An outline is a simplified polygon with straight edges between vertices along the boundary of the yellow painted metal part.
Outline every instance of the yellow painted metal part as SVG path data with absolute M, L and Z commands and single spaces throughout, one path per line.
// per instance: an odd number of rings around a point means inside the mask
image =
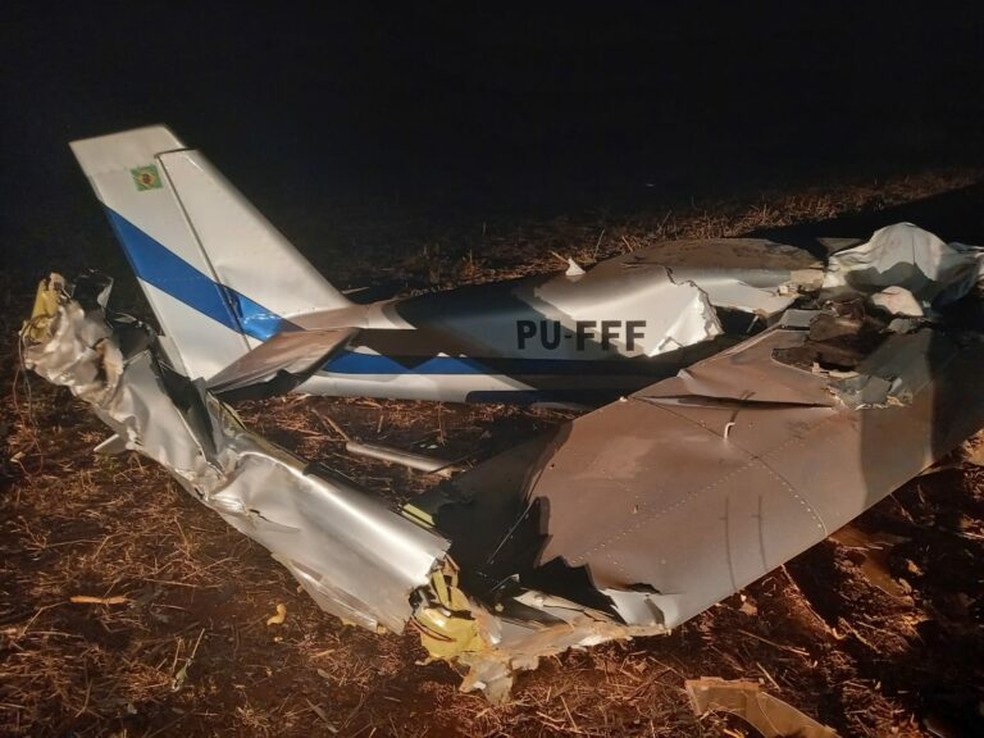
M 458 586 L 458 569 L 450 560 L 446 559 L 442 567 L 435 570 L 431 576 L 431 591 L 437 602 L 417 609 L 413 618 L 420 633 L 421 642 L 433 659 L 452 659 L 464 653 L 477 652 L 487 649 L 489 645 L 471 611 L 471 604 Z
M 42 342 L 47 335 L 51 320 L 57 315 L 60 296 L 64 293 L 65 281 L 61 276 L 53 273 L 49 278 L 44 279 L 39 282 L 30 319 L 24 323 L 21 333 L 27 339 L 33 342 Z

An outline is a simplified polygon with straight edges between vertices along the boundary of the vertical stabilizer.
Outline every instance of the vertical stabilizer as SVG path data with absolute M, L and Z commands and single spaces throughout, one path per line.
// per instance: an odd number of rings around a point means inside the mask
M 210 377 L 289 324 L 291 318 L 313 311 L 342 307 L 349 304 L 244 197 L 215 170 L 200 152 L 189 150 L 165 126 L 153 126 L 70 143 L 72 149 L 102 204 L 163 330 L 178 355 L 172 357 L 190 377 Z

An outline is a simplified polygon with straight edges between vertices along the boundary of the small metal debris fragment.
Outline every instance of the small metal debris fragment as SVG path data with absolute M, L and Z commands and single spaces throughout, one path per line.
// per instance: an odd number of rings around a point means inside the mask
M 450 461 L 441 458 L 429 456 L 382 445 L 361 443 L 354 441 L 347 441 L 345 448 L 349 453 L 398 464 L 427 473 L 446 477 L 450 476 L 459 469 Z
M 800 738 L 837 738 L 838 734 L 832 729 L 821 724 L 785 702 L 762 691 L 758 683 L 744 680 L 726 680 L 714 677 L 703 677 L 696 680 L 686 680 L 685 686 L 694 714 L 700 717 L 710 712 L 724 711 L 735 715 L 752 725 L 764 738 L 786 738 L 793 736 Z
M 859 553 L 862 558 L 859 567 L 861 571 L 870 583 L 887 594 L 897 597 L 906 596 L 906 589 L 890 572 L 888 559 L 893 547 L 909 539 L 881 531 L 868 532 L 851 523 L 829 536 L 841 545 Z

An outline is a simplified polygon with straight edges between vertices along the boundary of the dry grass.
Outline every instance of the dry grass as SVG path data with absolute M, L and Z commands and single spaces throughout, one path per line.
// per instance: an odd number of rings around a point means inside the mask
M 555 270 L 563 266 L 557 257 L 572 257 L 584 267 L 606 258 L 670 239 L 731 237 L 757 230 L 825 220 L 910 203 L 978 182 L 984 173 L 976 169 L 936 171 L 890 177 L 880 181 L 845 181 L 787 191 L 778 189 L 727 200 L 690 200 L 667 210 L 614 216 L 601 212 L 579 217 L 561 216 L 548 221 L 470 224 L 442 231 L 438 237 L 423 237 L 420 244 L 407 244 L 406 255 L 373 253 L 372 242 L 390 243 L 390 233 L 382 231 L 371 238 L 363 234 L 367 260 L 372 262 L 374 276 L 368 277 L 359 263 L 325 265 L 325 272 L 339 275 L 339 279 L 381 279 L 380 274 L 413 285 L 426 285 L 426 289 L 450 287 L 465 282 L 487 282 Z
M 606 645 L 545 660 L 538 671 L 520 677 L 512 702 L 499 707 L 457 691 L 458 676 L 445 664 L 417 665 L 424 655 L 411 634 L 378 636 L 345 626 L 320 612 L 264 550 L 238 534 L 180 490 L 162 470 L 134 456 L 96 457 L 89 451 L 105 432 L 67 393 L 15 373 L 16 357 L 12 341 L 4 349 L 2 496 L 0 509 L 0 731 L 14 735 L 209 735 L 480 736 L 703 736 L 748 734 L 734 719 L 692 716 L 683 693 L 683 680 L 706 675 L 759 679 L 766 689 L 850 736 L 929 736 L 926 721 L 953 718 L 946 708 L 980 697 L 982 656 L 980 575 L 984 553 L 984 473 L 955 469 L 917 480 L 866 514 L 862 524 L 907 537 L 891 554 L 892 575 L 906 580 L 911 592 L 900 598 L 882 593 L 862 575 L 853 552 L 827 541 L 666 637 Z M 514 276 L 559 266 L 551 251 L 588 263 L 668 237 L 718 236 L 906 202 L 970 182 L 975 172 L 915 176 L 882 183 L 782 193 L 627 219 L 570 220 L 492 227 L 451 249 L 447 233 L 393 255 L 390 277 L 442 285 Z M 447 457 L 473 459 L 565 419 L 566 414 L 504 407 L 291 397 L 244 405 L 246 422 L 306 456 L 323 461 L 397 502 L 408 499 L 431 483 L 419 474 L 343 454 L 343 440 L 323 416 L 328 415 L 351 435 L 405 447 L 435 443 Z M 11 283 L 3 329 L 10 337 L 29 306 L 31 285 Z M 283 625 L 265 624 L 279 602 L 288 608 Z M 117 604 L 71 602 L 77 596 L 125 599 Z M 346 279 L 363 267 L 351 264 Z

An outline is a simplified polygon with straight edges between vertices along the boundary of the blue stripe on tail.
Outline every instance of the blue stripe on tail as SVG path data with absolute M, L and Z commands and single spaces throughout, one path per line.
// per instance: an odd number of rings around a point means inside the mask
M 107 206 L 106 213 L 112 226 L 136 275 L 142 280 L 210 318 L 235 331 L 263 341 L 291 325 L 282 317 L 231 288 L 217 282 L 188 263 Z

